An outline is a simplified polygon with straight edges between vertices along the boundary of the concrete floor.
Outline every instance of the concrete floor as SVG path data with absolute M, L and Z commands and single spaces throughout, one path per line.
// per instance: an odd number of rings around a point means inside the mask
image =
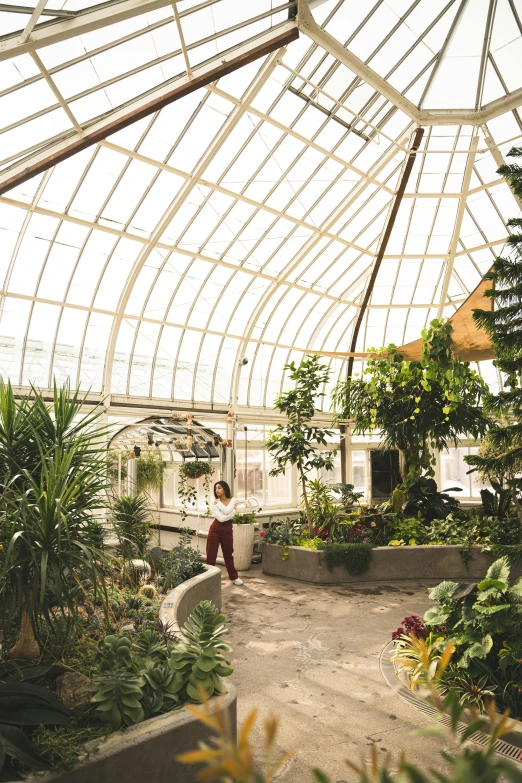
M 411 736 L 411 731 L 430 724 L 428 719 L 393 692 L 383 679 L 379 669 L 379 654 L 404 616 L 414 614 L 422 615 L 430 605 L 425 584 L 407 582 L 386 585 L 373 583 L 351 586 L 316 586 L 263 575 L 259 565 L 242 574 L 244 587 L 233 587 L 223 572 L 223 606 L 233 650 L 233 681 L 238 691 L 238 714 L 240 726 L 252 707 L 259 707 L 258 727 L 255 734 L 255 746 L 261 748 L 261 720 L 272 713 L 279 717 L 278 749 L 283 753 L 295 749 L 296 755 L 287 761 L 277 779 L 281 783 L 307 783 L 312 780 L 310 768 L 319 767 L 330 776 L 332 783 L 349 783 L 359 779 L 343 762 L 347 758 L 356 763 L 376 744 L 381 759 L 391 752 L 390 770 L 396 769 L 399 752 L 405 750 L 409 761 L 443 770 L 444 766 L 437 754 L 443 744 L 438 739 Z

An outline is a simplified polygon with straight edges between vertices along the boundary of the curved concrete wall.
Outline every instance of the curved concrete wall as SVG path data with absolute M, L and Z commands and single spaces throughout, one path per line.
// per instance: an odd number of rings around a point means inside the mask
M 263 573 L 317 584 L 330 584 L 409 580 L 435 580 L 476 581 L 483 578 L 488 568 L 498 558 L 490 553 L 483 553 L 480 546 L 473 547 L 470 552 L 471 558 L 465 567 L 460 554 L 462 545 L 435 546 L 378 547 L 373 549 L 369 569 L 361 576 L 353 576 L 343 567 L 336 567 L 331 571 L 327 568 L 324 557 L 324 553 L 304 548 L 290 546 L 288 550 L 289 556 L 287 560 L 282 560 L 283 548 L 278 545 L 262 544 L 262 563 Z M 522 567 L 512 567 L 510 575 L 514 578 L 522 574 Z
M 182 627 L 198 603 L 204 600 L 209 600 L 221 610 L 221 572 L 218 567 L 206 565 L 206 571 L 184 582 L 167 594 L 160 608 L 159 616 L 163 623 L 172 623 L 175 633 Z

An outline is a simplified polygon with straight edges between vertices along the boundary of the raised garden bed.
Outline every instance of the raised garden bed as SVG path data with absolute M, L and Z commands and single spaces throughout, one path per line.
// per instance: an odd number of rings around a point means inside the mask
M 463 547 L 458 545 L 430 545 L 395 547 L 377 547 L 372 550 L 368 569 L 360 575 L 353 575 L 343 566 L 336 566 L 330 571 L 326 564 L 324 552 L 289 545 L 287 559 L 283 560 L 284 550 L 282 546 L 264 543 L 262 547 L 262 567 L 264 573 L 311 583 L 330 584 L 410 580 L 437 580 L 476 581 L 482 579 L 484 574 L 497 557 L 491 553 L 482 552 L 481 546 L 472 547 L 464 557 L 461 554 Z M 522 575 L 522 566 L 512 567 L 512 573 L 514 577 Z
M 115 732 L 101 740 L 95 740 L 85 745 L 85 760 L 72 770 L 56 774 L 50 773 L 29 778 L 32 783 L 91 783 L 95 781 L 114 781 L 121 780 L 127 783 L 142 783 L 144 775 L 155 783 L 171 783 L 177 779 L 186 783 L 195 783 L 199 768 L 181 764 L 176 761 L 176 756 L 189 750 L 196 749 L 200 741 L 208 741 L 212 735 L 210 729 L 193 717 L 185 708 L 148 719 L 122 731 Z M 172 623 L 174 632 L 178 632 L 200 601 L 210 600 L 216 607 L 221 608 L 221 573 L 219 568 L 206 565 L 206 571 L 184 582 L 166 595 L 160 609 L 160 620 Z M 210 699 L 209 706 L 212 711 L 220 710 L 227 713 L 232 727 L 236 727 L 236 708 L 237 696 L 235 688 L 227 681 L 228 692 L 224 695 Z

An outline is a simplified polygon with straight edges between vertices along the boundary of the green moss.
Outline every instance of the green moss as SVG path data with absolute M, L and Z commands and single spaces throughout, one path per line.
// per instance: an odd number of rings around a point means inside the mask
M 324 553 L 324 557 L 327 567 L 331 571 L 338 566 L 343 566 L 351 575 L 356 576 L 360 575 L 368 570 L 372 554 L 372 548 L 370 544 L 362 543 L 324 543 L 319 547 Z

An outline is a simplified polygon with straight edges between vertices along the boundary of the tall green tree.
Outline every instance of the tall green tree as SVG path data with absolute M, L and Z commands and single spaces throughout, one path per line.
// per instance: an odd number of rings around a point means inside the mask
M 335 451 L 319 450 L 319 445 L 327 446 L 327 438 L 332 436 L 332 432 L 314 425 L 313 418 L 318 411 L 317 401 L 326 395 L 321 390 L 330 379 L 330 370 L 327 365 L 320 364 L 320 356 L 312 355 L 307 357 L 297 365 L 293 361 L 283 368 L 288 371 L 290 380 L 294 381 L 294 388 L 276 397 L 274 408 L 287 417 L 287 423 L 280 425 L 271 433 L 267 443 L 267 448 L 276 464 L 269 474 L 275 476 L 285 472 L 289 466 L 296 465 L 300 478 L 302 494 L 309 530 L 312 530 L 313 524 L 307 491 L 307 478 L 310 471 L 316 469 L 333 470 Z
M 377 357 L 369 361 L 362 377 L 341 380 L 334 389 L 332 399 L 336 412 L 336 420 L 355 420 L 355 434 L 375 433 L 383 438 L 383 446 L 385 450 L 398 449 L 400 456 L 401 476 L 406 485 L 411 486 L 423 475 L 434 476 L 436 453 L 458 443 L 459 436 L 467 433 L 477 438 L 486 432 L 489 422 L 480 402 L 487 389 L 479 375 L 466 363 L 454 355 L 452 348 L 452 326 L 445 321 L 433 320 L 429 329 L 422 332 L 423 343 L 421 361 L 405 361 L 394 344 L 376 351 Z
M 489 452 L 468 457 L 466 461 L 482 473 L 500 476 L 512 491 L 512 498 L 519 516 L 522 521 L 522 231 L 522 218 L 513 218 L 507 224 L 513 231 L 506 242 L 511 253 L 506 257 L 497 257 L 492 268 L 483 278 L 492 282 L 492 286 L 484 295 L 494 301 L 494 310 L 475 309 L 472 316 L 476 324 L 487 332 L 493 345 L 496 357 L 494 364 L 503 374 L 503 390 L 495 395 L 488 394 L 485 399 L 485 407 L 495 419 L 495 424 L 488 432 Z M 522 168 L 517 162 L 500 167 L 498 173 L 505 176 L 516 194 L 522 197 Z M 522 158 L 522 147 L 510 149 L 509 157 Z

